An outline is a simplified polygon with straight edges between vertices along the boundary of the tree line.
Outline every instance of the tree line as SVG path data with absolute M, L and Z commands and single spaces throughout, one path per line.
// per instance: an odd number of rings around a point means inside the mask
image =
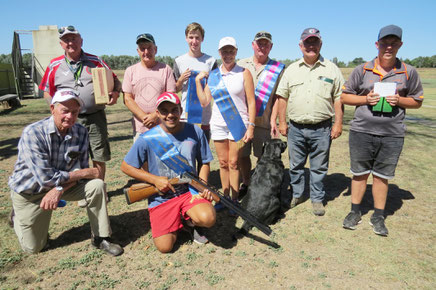
M 102 55 L 101 57 L 112 69 L 123 70 L 129 66 L 139 62 L 140 60 L 138 56 L 120 55 L 121 56 L 109 55 Z M 420 68 L 436 68 L 436 55 L 425 57 L 421 56 L 413 59 L 400 59 L 405 62 L 415 67 Z M 331 61 L 341 68 L 349 67 L 352 68 L 367 61 L 361 57 L 357 57 L 351 61 L 347 63 L 341 61 L 335 56 Z M 167 56 L 156 56 L 156 60 L 167 64 L 172 68 L 174 63 L 174 58 Z M 11 54 L 0 54 L 0 63 L 12 63 Z M 31 65 L 31 53 L 27 53 L 23 55 L 23 65 L 30 67 Z M 283 63 L 287 66 L 299 59 L 292 60 L 286 59 L 284 60 L 277 60 Z M 219 65 L 222 60 L 218 60 Z

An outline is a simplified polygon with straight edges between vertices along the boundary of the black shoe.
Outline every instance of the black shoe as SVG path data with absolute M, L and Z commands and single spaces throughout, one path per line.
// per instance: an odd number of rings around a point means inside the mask
M 375 216 L 373 215 L 370 220 L 369 224 L 372 226 L 373 226 L 373 231 L 378 235 L 384 236 L 388 236 L 388 230 L 385 225 L 383 216 Z
M 354 230 L 356 229 L 357 225 L 361 223 L 361 213 L 359 212 L 357 213 L 353 211 L 350 211 L 350 212 L 345 218 L 343 222 L 343 228 L 347 229 Z
M 241 200 L 242 200 L 247 193 L 248 191 L 248 185 L 247 185 L 243 183 L 240 187 L 239 192 L 238 199 Z
M 14 217 L 15 215 L 13 207 L 9 215 L 8 219 L 8 223 L 11 228 L 14 228 Z
M 91 241 L 92 245 L 97 248 L 100 249 L 113 256 L 117 256 L 121 255 L 124 251 L 123 249 L 120 245 L 110 242 L 110 238 L 93 237 Z

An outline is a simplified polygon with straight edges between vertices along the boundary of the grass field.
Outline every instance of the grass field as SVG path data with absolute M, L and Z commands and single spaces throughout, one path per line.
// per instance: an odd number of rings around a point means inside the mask
M 330 168 L 326 183 L 328 194 L 325 217 L 317 217 L 312 214 L 310 200 L 286 212 L 286 217 L 271 227 L 275 233 L 270 239 L 257 230 L 252 231 L 253 236 L 236 241 L 231 236 L 242 225 L 242 220 L 229 217 L 226 211 L 218 214 L 217 224 L 206 232 L 211 243 L 203 246 L 193 244 L 185 233 L 181 233 L 174 253 L 165 255 L 160 253 L 153 247 L 146 202 L 127 205 L 121 190 L 130 180 L 119 169 L 122 159 L 132 144 L 130 119 L 131 115 L 122 103 L 107 108 L 112 155 L 112 160 L 108 162 L 107 181 L 110 198 L 109 211 L 114 238 L 124 246 L 125 254 L 113 259 L 90 246 L 90 228 L 85 211 L 72 203 L 53 212 L 49 234 L 53 241 L 48 251 L 34 255 L 27 255 L 21 251 L 14 232 L 6 223 L 11 207 L 7 182 L 16 159 L 18 139 L 24 126 L 50 114 L 45 100 L 24 100 L 22 108 L 0 111 L 0 289 L 107 289 L 139 289 L 143 288 L 162 289 L 200 288 L 255 289 L 303 289 L 307 288 L 374 289 L 434 289 L 436 285 L 435 173 L 436 103 L 436 69 L 421 69 L 420 73 L 425 89 L 425 102 L 420 110 L 407 110 L 407 132 L 404 148 L 395 177 L 389 186 L 386 223 L 391 235 L 386 238 L 376 236 L 368 222 L 372 212 L 372 199 L 369 186 L 363 202 L 363 221 L 356 231 L 342 230 L 342 222 L 350 207 L 350 184 L 348 142 L 349 122 L 352 118 L 353 107 L 346 107 L 343 135 L 332 143 Z M 219 185 L 218 162 L 213 160 L 211 176 L 212 183 Z M 287 168 L 289 163 L 286 151 L 282 158 Z M 270 247 L 269 239 L 279 244 L 279 248 Z

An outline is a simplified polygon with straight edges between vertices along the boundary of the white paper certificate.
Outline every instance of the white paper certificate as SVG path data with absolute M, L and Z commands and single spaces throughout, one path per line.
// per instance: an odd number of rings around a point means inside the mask
M 395 95 L 396 91 L 396 85 L 398 84 L 391 82 L 377 82 L 375 83 L 374 84 L 374 93 L 378 94 L 381 97 L 391 96 Z

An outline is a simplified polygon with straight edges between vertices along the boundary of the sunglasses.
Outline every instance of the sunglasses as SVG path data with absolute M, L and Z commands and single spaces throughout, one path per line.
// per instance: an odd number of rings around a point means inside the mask
M 270 33 L 262 32 L 261 33 L 257 33 L 255 37 L 256 38 L 265 38 L 272 39 L 272 37 Z
M 75 31 L 76 30 L 74 26 L 70 25 L 66 27 L 62 27 L 58 29 L 59 34 L 62 34 L 67 30 L 71 32 Z

